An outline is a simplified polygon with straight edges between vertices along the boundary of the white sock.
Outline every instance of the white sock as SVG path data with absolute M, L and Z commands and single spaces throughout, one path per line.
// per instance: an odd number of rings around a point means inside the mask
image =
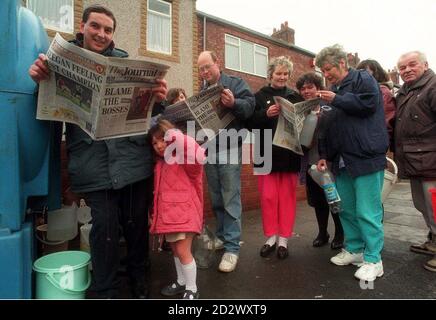
M 275 235 L 270 237 L 269 237 L 266 242 L 267 245 L 273 246 L 276 242 L 277 236 Z
M 279 244 L 277 245 L 287 248 L 288 240 L 288 238 L 280 237 L 279 238 Z
M 177 276 L 177 283 L 180 285 L 185 285 L 186 282 L 185 279 L 183 272 L 182 266 L 183 266 L 180 261 L 178 257 L 174 257 L 175 264 L 176 268 Z
M 197 290 L 196 280 L 197 270 L 195 259 L 194 258 L 191 262 L 185 265 L 181 264 L 184 276 L 186 280 L 186 290 L 189 290 L 195 293 Z

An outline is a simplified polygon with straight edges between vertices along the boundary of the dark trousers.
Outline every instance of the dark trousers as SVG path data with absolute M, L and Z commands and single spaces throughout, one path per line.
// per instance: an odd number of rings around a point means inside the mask
M 323 190 L 312 178 L 308 173 L 306 176 L 306 191 L 308 203 L 311 206 L 315 208 L 315 211 L 319 229 L 319 234 L 324 237 L 327 233 L 328 221 L 329 217 L 330 209 L 328 204 Z M 342 238 L 343 236 L 343 230 L 340 219 L 338 214 L 331 214 L 335 225 L 335 237 Z
M 89 238 L 91 251 L 93 271 L 93 281 L 91 290 L 103 297 L 116 297 L 119 284 L 117 273 L 120 263 L 120 252 L 119 241 L 121 229 L 127 245 L 127 271 L 131 281 L 146 281 L 147 267 L 149 263 L 148 244 L 149 240 L 148 221 L 148 211 L 152 190 L 152 177 L 132 184 L 118 190 L 107 190 L 85 193 L 84 195 L 87 205 L 91 207 L 92 227 Z

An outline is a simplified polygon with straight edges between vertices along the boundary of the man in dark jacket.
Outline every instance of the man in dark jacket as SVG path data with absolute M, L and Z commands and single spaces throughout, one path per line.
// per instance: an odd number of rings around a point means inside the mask
M 336 109 L 335 118 L 327 130 L 325 139 L 319 141 L 320 160 L 317 168 L 321 170 L 326 167 L 326 160 L 332 161 L 332 170 L 336 176 L 336 185 L 342 201 L 342 210 L 340 218 L 344 231 L 345 239 L 343 251 L 330 259 L 335 265 L 364 264 L 355 272 L 355 277 L 364 281 L 373 281 L 384 274 L 381 256 L 384 240 L 382 220 L 383 214 L 381 195 L 384 177 L 384 170 L 386 163 L 385 154 L 388 148 L 388 137 L 384 117 L 383 102 L 377 81 L 366 71 L 348 68 L 347 55 L 341 46 L 336 45 L 331 47 L 324 48 L 316 57 L 316 65 L 320 67 L 325 77 L 332 86 L 332 91 L 317 91 L 320 98 Z
M 223 272 L 230 272 L 234 270 L 237 264 L 240 249 L 241 225 L 241 213 L 242 209 L 240 193 L 240 179 L 242 152 L 242 140 L 246 137 L 238 135 L 238 139 L 229 139 L 234 142 L 227 145 L 228 139 L 227 132 L 225 131 L 210 142 L 217 148 L 208 148 L 208 157 L 205 169 L 208 181 L 208 186 L 213 210 L 217 220 L 216 235 L 218 239 L 217 246 L 224 246 L 225 251 L 218 269 Z M 198 64 L 200 75 L 203 81 L 203 89 L 218 83 L 225 88 L 221 95 L 221 106 L 228 109 L 233 114 L 235 118 L 226 129 L 233 129 L 238 130 L 244 128 L 244 121 L 251 117 L 255 106 L 255 98 L 247 84 L 242 79 L 224 74 L 220 70 L 216 53 L 206 50 L 199 55 Z M 227 158 L 230 153 L 230 164 Z M 236 155 L 237 159 L 233 159 Z
M 99 298 L 115 298 L 119 284 L 117 273 L 120 262 L 119 233 L 121 226 L 127 245 L 127 268 L 132 287 L 132 293 L 135 298 L 146 298 L 148 294 L 146 279 L 146 272 L 148 261 L 148 209 L 152 183 L 150 179 L 153 171 L 152 153 L 144 135 L 100 141 L 94 141 L 78 126 L 67 123 L 66 142 L 69 160 L 68 169 L 70 175 L 72 191 L 82 194 L 91 209 L 92 219 L 92 227 L 90 235 L 90 243 L 93 271 L 93 280 L 92 289 Z M 127 57 L 128 53 L 114 47 L 113 36 L 116 26 L 116 20 L 111 10 L 99 5 L 93 5 L 84 10 L 79 33 L 73 43 L 78 46 L 106 56 Z M 38 82 L 48 79 L 50 71 L 46 62 L 46 56 L 41 54 L 28 71 L 34 81 Z M 166 94 L 166 81 L 161 81 L 158 87 L 153 90 L 157 100 L 162 101 Z
M 404 82 L 397 96 L 397 113 L 395 127 L 395 158 L 399 168 L 400 177 L 410 179 L 411 188 L 414 205 L 422 214 L 429 229 L 428 239 L 425 243 L 411 246 L 410 251 L 431 255 L 436 255 L 436 222 L 434 218 L 431 197 L 428 189 L 436 187 L 436 74 L 430 69 L 425 55 L 418 51 L 402 54 L 397 64 L 400 75 Z M 436 257 L 423 265 L 427 270 L 436 272 Z

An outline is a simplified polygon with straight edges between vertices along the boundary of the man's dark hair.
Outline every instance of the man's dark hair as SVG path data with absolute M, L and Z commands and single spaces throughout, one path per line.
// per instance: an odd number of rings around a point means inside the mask
M 301 89 L 306 83 L 316 85 L 314 86 L 318 89 L 323 89 L 323 85 L 322 83 L 323 81 L 321 77 L 317 74 L 313 72 L 310 72 L 303 75 L 297 80 L 296 85 L 297 89 L 300 91 Z
M 87 7 L 84 11 L 82 16 L 82 20 L 85 24 L 88 21 L 90 14 L 94 12 L 97 13 L 102 13 L 106 15 L 112 19 L 113 21 L 113 31 L 115 31 L 116 25 L 116 19 L 112 11 L 107 8 L 107 7 L 100 5 L 96 4 L 98 5 L 92 5 Z
M 387 82 L 390 80 L 389 76 L 379 63 L 375 60 L 369 59 L 361 61 L 356 68 L 364 70 L 368 68 L 373 72 L 373 76 L 377 81 L 378 83 L 382 83 Z

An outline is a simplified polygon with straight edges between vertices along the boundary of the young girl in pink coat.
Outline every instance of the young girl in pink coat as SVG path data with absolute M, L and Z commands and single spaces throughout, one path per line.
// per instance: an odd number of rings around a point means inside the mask
M 201 232 L 203 224 L 203 164 L 205 159 L 204 150 L 197 144 L 195 140 L 178 130 L 169 122 L 165 120 L 159 120 L 157 124 L 149 130 L 149 138 L 157 157 L 157 162 L 155 166 L 154 187 L 154 202 L 150 232 L 154 234 L 163 234 L 170 244 L 174 257 L 177 274 L 177 280 L 161 290 L 161 295 L 172 296 L 183 293 L 183 299 L 198 299 L 199 295 L 196 283 L 196 264 L 191 252 L 193 237 Z

